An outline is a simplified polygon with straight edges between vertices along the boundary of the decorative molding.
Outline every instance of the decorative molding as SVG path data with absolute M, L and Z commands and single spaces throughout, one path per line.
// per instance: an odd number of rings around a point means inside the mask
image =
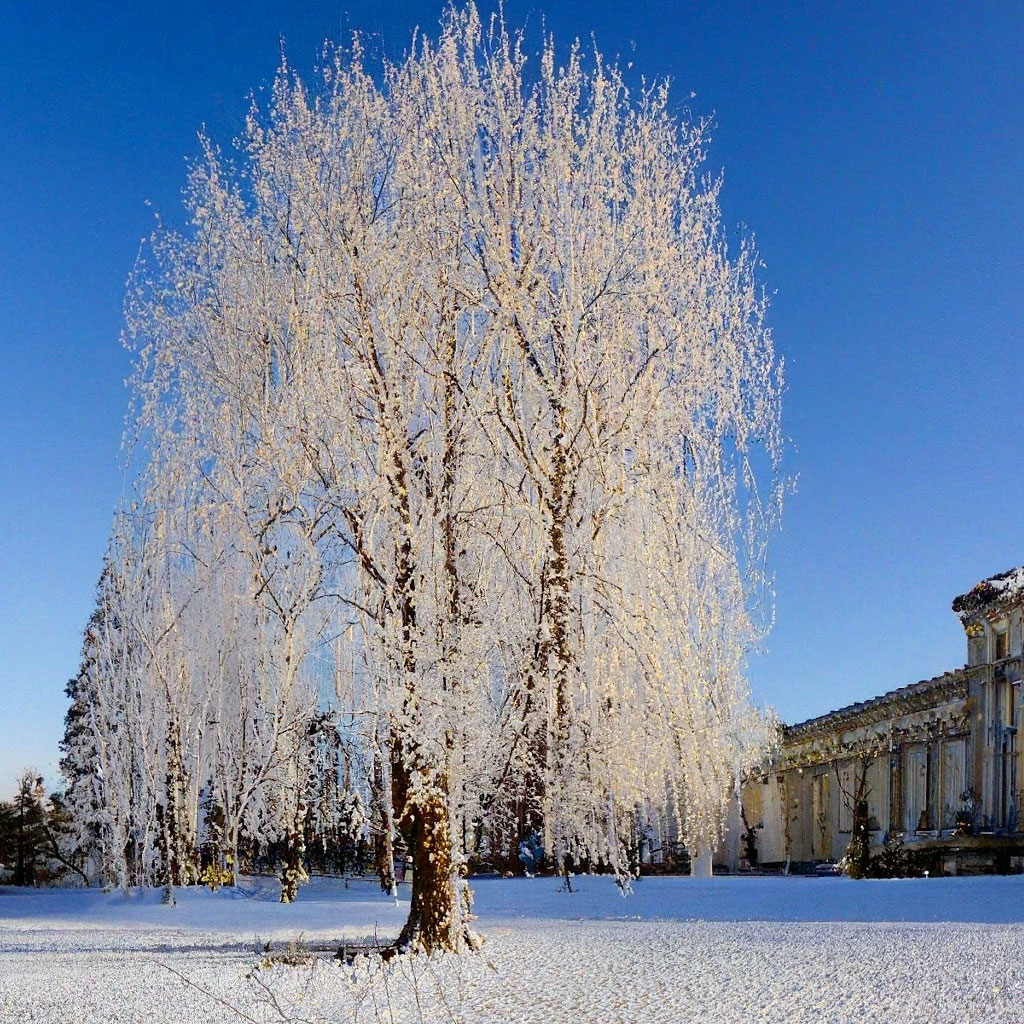
M 970 591 L 955 598 L 952 603 L 952 609 L 961 619 L 966 624 L 971 617 L 982 612 L 989 615 L 1021 603 L 1024 598 L 1024 566 L 994 575 L 979 582 Z
M 894 690 L 863 702 L 859 702 L 782 729 L 782 742 L 783 746 L 820 736 L 849 731 L 896 719 L 961 699 L 966 699 L 971 681 L 988 677 L 989 666 L 980 666 L 973 668 L 964 668 Z
M 782 728 L 780 748 L 771 769 L 772 773 L 799 770 L 861 758 L 872 759 L 912 743 L 929 743 L 970 735 L 973 703 L 969 696 L 971 685 L 993 677 L 990 665 L 962 669 L 913 684 L 795 725 Z

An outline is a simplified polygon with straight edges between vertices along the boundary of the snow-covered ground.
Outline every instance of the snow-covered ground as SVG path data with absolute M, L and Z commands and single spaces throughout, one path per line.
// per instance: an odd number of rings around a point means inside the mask
M 313 880 L 293 906 L 280 906 L 273 881 L 250 882 L 244 892 L 179 891 L 177 907 L 161 906 L 158 893 L 0 889 L 0 1022 L 178 1023 L 230 1021 L 414 1021 L 552 1024 L 556 1022 L 788 1022 L 1024 1022 L 1024 877 L 853 882 L 835 878 L 648 878 L 638 883 L 634 895 L 622 898 L 609 878 L 583 878 L 570 896 L 552 879 L 477 881 L 478 929 L 488 937 L 481 953 L 429 963 L 420 958 L 401 959 L 382 971 L 317 959 L 311 966 L 253 971 L 264 943 L 315 946 L 342 939 L 394 936 L 407 908 L 380 897 L 372 883 Z

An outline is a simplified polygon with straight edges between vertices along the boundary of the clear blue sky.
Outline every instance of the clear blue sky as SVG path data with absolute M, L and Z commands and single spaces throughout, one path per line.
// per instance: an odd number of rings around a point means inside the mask
M 1018 4 L 635 2 L 506 0 L 507 21 L 539 27 L 542 15 L 561 42 L 593 33 L 605 54 L 620 54 L 649 76 L 672 76 L 679 102 L 718 119 L 709 166 L 725 169 L 725 222 L 755 231 L 775 295 L 772 322 L 789 371 L 784 427 L 793 440 L 788 469 L 800 477 L 771 556 L 777 579 L 777 627 L 750 671 L 756 695 L 792 721 L 962 664 L 964 643 L 949 600 L 983 576 L 1024 562 L 1024 461 L 1021 457 L 1024 281 L 1024 7 Z M 128 362 L 118 343 L 124 281 L 156 208 L 174 220 L 199 125 L 225 144 L 240 130 L 249 92 L 273 78 L 283 36 L 293 66 L 309 70 L 323 41 L 362 28 L 397 56 L 416 24 L 435 29 L 440 3 L 100 3 L 33 5 L 0 0 L 0 551 L 0 793 L 20 766 L 31 763 L 54 778 L 65 681 L 77 668 L 81 630 L 90 611 L 112 509 L 122 493 L 119 449 Z

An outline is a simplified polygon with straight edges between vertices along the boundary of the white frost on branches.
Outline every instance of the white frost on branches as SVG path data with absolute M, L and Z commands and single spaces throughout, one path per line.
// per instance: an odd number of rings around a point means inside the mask
M 112 816 L 110 849 L 141 827 L 142 858 L 187 859 L 201 786 L 212 779 L 236 853 L 240 835 L 296 837 L 308 808 L 309 722 L 323 709 L 338 711 L 339 738 L 377 834 L 411 847 L 416 875 L 407 943 L 459 946 L 467 937 L 459 874 L 466 857 L 513 858 L 523 836 L 535 832 L 560 869 L 582 860 L 630 873 L 629 837 L 654 821 L 701 850 L 716 846 L 736 779 L 758 759 L 770 727 L 749 703 L 744 660 L 758 640 L 765 537 L 778 509 L 780 367 L 774 355 L 751 245 L 729 252 L 719 217 L 719 182 L 702 175 L 706 127 L 678 120 L 661 85 L 631 96 L 617 68 L 575 46 L 561 65 L 550 40 L 529 70 L 522 42 L 496 22 L 486 31 L 473 7 L 447 13 L 436 42 L 418 36 L 407 59 L 370 76 L 359 43 L 330 57 L 315 91 L 282 67 L 267 108 L 254 105 L 233 160 L 207 142 L 189 181 L 187 231 L 158 230 L 129 294 L 127 336 L 137 355 L 135 443 L 146 458 L 136 505 L 120 517 L 101 594 L 101 624 L 117 619 L 116 635 L 92 668 L 100 692 L 115 687 L 123 714 L 95 718 L 97 735 L 136 751 L 143 803 L 130 811 L 125 768 L 109 769 L 99 815 Z M 144 833 L 152 806 L 159 803 L 164 840 Z

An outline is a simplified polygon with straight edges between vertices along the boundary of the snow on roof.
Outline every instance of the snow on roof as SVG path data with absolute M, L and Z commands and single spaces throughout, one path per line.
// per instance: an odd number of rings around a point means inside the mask
M 1024 598 L 1024 567 L 1019 567 L 992 576 L 977 583 L 970 591 L 955 598 L 952 604 L 952 610 L 958 614 L 962 620 L 981 610 L 997 604 L 1001 604 Z
M 944 674 L 895 689 L 869 699 L 844 706 L 807 720 L 783 727 L 786 738 L 795 739 L 806 733 L 813 732 L 815 728 L 827 725 L 834 728 L 865 713 L 884 708 L 910 698 L 924 699 L 926 704 L 929 696 L 934 695 L 937 703 L 949 697 L 946 689 L 962 689 L 965 697 L 968 676 L 964 667 Z

